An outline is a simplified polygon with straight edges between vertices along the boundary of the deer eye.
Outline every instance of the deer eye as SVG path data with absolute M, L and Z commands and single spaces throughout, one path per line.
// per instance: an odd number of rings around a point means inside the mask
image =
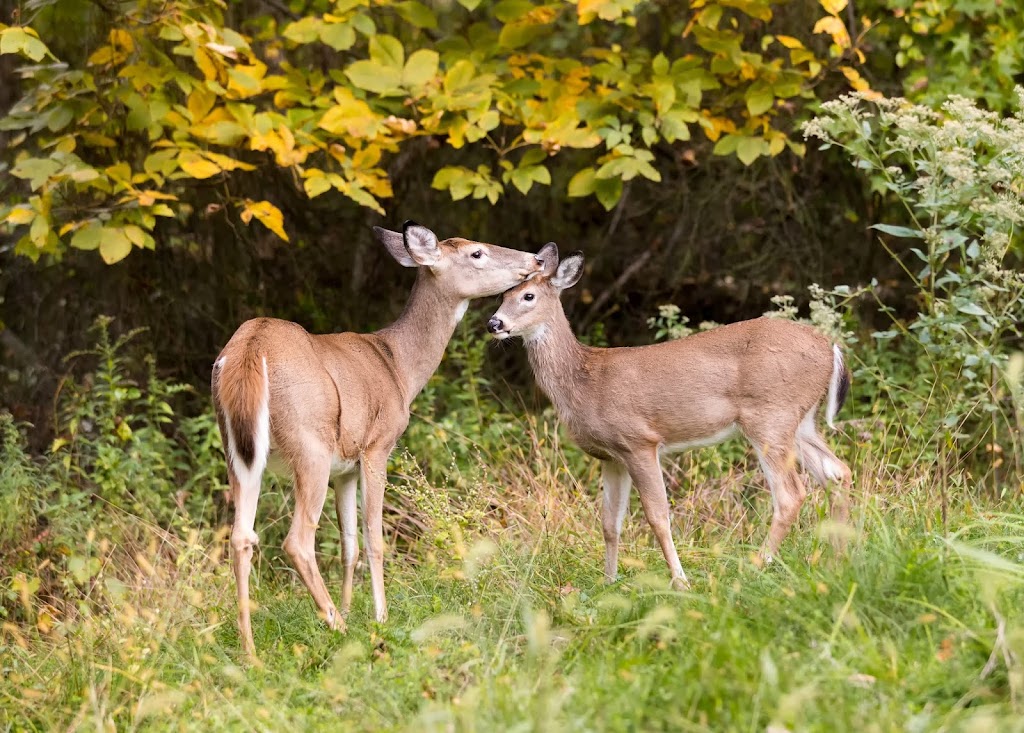
M 524 296 L 524 300 L 527 301 L 533 301 L 535 297 L 536 296 L 532 293 L 526 293 Z
M 475 259 L 479 259 L 481 258 L 483 253 L 482 250 L 475 250 L 471 255 L 471 257 Z

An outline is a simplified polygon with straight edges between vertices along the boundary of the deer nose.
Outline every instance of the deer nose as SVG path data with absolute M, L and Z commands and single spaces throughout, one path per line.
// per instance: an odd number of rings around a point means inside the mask
M 501 319 L 494 317 L 489 319 L 487 326 L 489 333 L 496 334 L 503 330 L 504 330 L 504 325 Z

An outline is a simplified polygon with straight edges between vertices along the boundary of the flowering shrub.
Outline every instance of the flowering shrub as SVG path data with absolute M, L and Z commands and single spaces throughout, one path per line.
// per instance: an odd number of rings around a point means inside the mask
M 819 116 L 804 126 L 805 137 L 822 140 L 822 148 L 840 146 L 870 178 L 872 191 L 892 197 L 905 211 L 905 223 L 873 225 L 884 236 L 882 243 L 899 262 L 918 294 L 919 313 L 909 324 L 893 317 L 892 329 L 873 334 L 878 340 L 908 339 L 930 357 L 935 379 L 917 380 L 928 395 L 927 406 L 942 408 L 942 423 L 947 439 L 989 437 L 989 450 L 994 452 L 1000 414 L 1013 421 L 1009 434 L 1016 443 L 1019 410 L 1006 411 L 1007 398 L 1019 393 L 1018 384 L 1005 385 L 1012 344 L 1019 339 L 1024 310 L 1024 274 L 1012 266 L 1019 258 L 1024 207 L 1020 198 L 1024 179 L 1024 89 L 1018 88 L 1016 113 L 1005 117 L 979 107 L 975 102 L 954 95 L 938 111 L 900 99 L 869 100 L 859 92 L 824 104 Z M 918 241 L 899 254 L 888 238 Z

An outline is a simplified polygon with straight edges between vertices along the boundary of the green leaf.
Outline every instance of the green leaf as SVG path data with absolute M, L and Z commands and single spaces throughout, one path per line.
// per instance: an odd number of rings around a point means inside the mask
M 408 88 L 419 88 L 434 78 L 437 74 L 439 63 L 439 54 L 432 50 L 420 49 L 410 55 L 402 73 L 402 85 Z
M 458 0 L 459 4 L 461 5 L 471 12 L 477 8 L 481 4 L 482 0 Z
M 504 26 L 499 35 L 499 44 L 506 49 L 515 49 L 531 43 L 538 38 L 551 33 L 551 26 L 547 24 L 523 23 L 511 23 Z
M 869 227 L 869 228 L 878 230 L 893 236 L 908 238 L 915 238 L 919 239 L 923 238 L 923 234 L 918 230 L 906 227 L 887 224 L 875 224 Z
M 353 63 L 344 72 L 350 81 L 357 87 L 364 90 L 381 94 L 394 90 L 400 87 L 402 83 L 402 69 L 382 65 L 372 60 L 361 60 Z
M 328 178 L 323 175 L 316 175 L 306 179 L 304 183 L 304 189 L 308 197 L 312 199 L 322 194 L 331 188 L 331 184 Z
M 400 73 L 405 61 L 404 50 L 400 41 L 392 36 L 384 34 L 379 34 L 371 38 L 369 44 L 369 53 L 371 61 L 375 62 L 379 65 L 393 69 Z
M 971 302 L 966 302 L 957 305 L 957 310 L 962 313 L 981 317 L 985 317 L 989 315 L 989 313 L 978 305 Z
M 591 195 L 595 191 L 596 183 L 596 172 L 594 168 L 584 168 L 576 173 L 570 180 L 568 186 L 568 195 L 571 197 L 582 197 Z
M 762 138 L 752 137 L 743 137 L 738 140 L 736 151 L 736 155 L 745 165 L 749 165 L 764 153 L 765 143 Z
M 36 62 L 40 61 L 47 55 L 52 55 L 44 43 L 30 31 L 17 27 L 10 27 L 0 30 L 0 54 L 12 54 L 19 53 Z
M 103 228 L 98 224 L 90 222 L 75 232 L 71 239 L 70 244 L 73 248 L 84 250 L 96 250 L 100 245 L 100 241 Z
M 595 183 L 595 193 L 599 201 L 608 212 L 617 204 L 621 197 L 623 185 L 621 179 L 616 178 L 610 179 L 598 179 Z
M 433 29 L 437 27 L 437 19 L 433 11 L 423 4 L 414 0 L 410 0 L 406 2 L 400 2 L 394 6 L 396 11 L 403 19 L 419 28 L 424 28 Z
M 133 246 L 131 241 L 124 230 L 118 227 L 104 227 L 101 233 L 99 247 L 100 256 L 106 264 L 113 264 L 125 258 L 130 252 Z
M 756 82 L 746 89 L 745 97 L 747 109 L 751 116 L 758 116 L 763 114 L 772 108 L 774 101 L 774 96 L 770 86 L 762 82 Z
M 29 180 L 29 185 L 33 190 L 37 190 L 62 167 L 61 164 L 51 159 L 37 158 L 28 158 L 20 162 L 11 169 L 10 173 L 16 177 Z
M 321 41 L 332 48 L 337 51 L 342 51 L 347 50 L 355 44 L 356 37 L 354 28 L 348 23 L 334 23 L 325 25 L 319 35 Z

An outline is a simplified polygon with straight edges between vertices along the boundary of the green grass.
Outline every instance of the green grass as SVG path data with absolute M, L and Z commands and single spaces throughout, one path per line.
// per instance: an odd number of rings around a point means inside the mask
M 367 580 L 360 579 L 346 636 L 328 631 L 274 544 L 267 544 L 256 562 L 254 630 L 261 663 L 249 667 L 241 657 L 234 622 L 234 585 L 222 538 L 199 532 L 186 539 L 153 532 L 149 543 L 130 552 L 93 538 L 89 550 L 106 568 L 83 586 L 77 610 L 51 624 L 7 623 L 0 644 L 0 730 L 385 730 L 452 731 L 541 730 L 844 731 L 1024 730 L 1024 517 L 969 502 L 952 505 L 944 533 L 938 501 L 916 489 L 898 496 L 870 490 L 859 497 L 854 516 L 855 535 L 848 556 L 836 558 L 816 528 L 823 508 L 810 501 L 776 565 L 760 570 L 751 561 L 751 544 L 766 528 L 764 496 L 755 495 L 742 528 L 712 530 L 678 540 L 694 588 L 686 592 L 669 591 L 665 568 L 639 512 L 628 520 L 621 581 L 610 587 L 601 582 L 602 549 L 596 503 L 586 494 L 550 485 L 546 497 L 532 497 L 537 513 L 464 540 L 451 526 L 389 556 L 386 573 L 390 618 L 385 626 L 374 624 Z M 340 584 L 335 557 L 323 557 L 333 592 Z M 43 602 L 33 598 L 32 618 L 38 621 Z

